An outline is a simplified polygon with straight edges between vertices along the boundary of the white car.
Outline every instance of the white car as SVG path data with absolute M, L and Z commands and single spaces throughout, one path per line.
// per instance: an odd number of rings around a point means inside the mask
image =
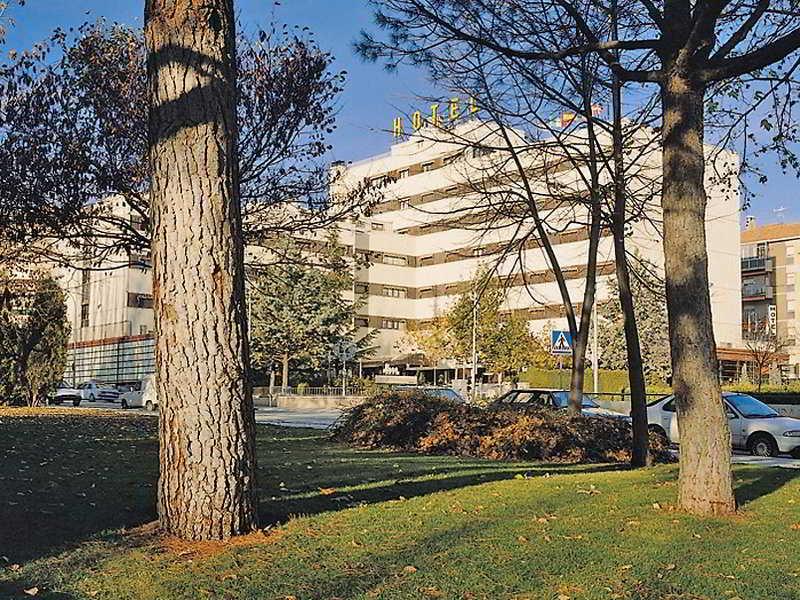
M 70 385 L 66 382 L 62 380 L 58 385 L 51 401 L 52 404 L 60 405 L 65 401 L 70 401 L 74 406 L 78 406 L 82 399 L 81 390 L 75 387 Z
M 97 400 L 115 403 L 119 398 L 119 391 L 113 386 L 92 380 L 77 386 L 81 393 L 81 399 L 93 402 Z
M 156 394 L 154 381 L 152 375 L 148 375 L 143 378 L 140 390 L 135 390 L 123 393 L 121 396 L 121 403 L 123 408 L 144 408 L 149 411 L 155 411 L 158 406 L 158 400 Z
M 787 453 L 800 459 L 800 419 L 781 415 L 764 403 L 746 394 L 725 392 L 722 396 L 726 409 L 731 435 L 732 448 L 744 449 L 757 456 L 774 456 L 780 453 Z M 672 443 L 679 443 L 678 422 L 674 395 L 669 395 L 648 405 L 648 428 L 665 437 Z

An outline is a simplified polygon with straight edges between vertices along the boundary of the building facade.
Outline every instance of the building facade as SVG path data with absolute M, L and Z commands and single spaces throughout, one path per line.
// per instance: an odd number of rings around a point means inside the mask
M 337 225 L 340 243 L 363 260 L 353 261 L 354 288 L 343 295 L 358 302 L 356 324 L 363 334 L 374 331 L 375 352 L 368 364 L 373 373 L 411 366 L 409 357 L 417 354 L 409 342 L 408 329 L 425 326 L 445 313 L 481 271 L 491 272 L 506 288 L 503 310 L 524 314 L 532 329 L 565 328 L 562 295 L 531 219 L 514 212 L 512 199 L 523 182 L 497 163 L 498 154 L 491 150 L 498 134 L 473 121 L 459 131 L 418 134 L 393 144 L 387 153 L 350 164 L 334 164 L 340 175 L 333 197 L 349 186 L 371 181 L 381 189 L 381 200 L 367 214 Z M 108 272 L 99 264 L 95 270 L 75 271 L 64 276 L 73 328 L 72 367 L 84 379 L 95 377 L 114 383 L 127 382 L 131 376 L 152 368 L 152 359 L 140 360 L 152 343 L 152 274 L 147 260 L 128 260 Z M 720 354 L 740 349 L 742 328 L 738 193 L 709 179 L 707 234 L 714 329 Z M 588 234 L 586 205 L 570 200 L 579 175 L 573 167 L 537 163 L 537 155 L 526 157 L 525 169 L 542 168 L 540 180 L 533 177 L 538 208 L 547 212 L 548 237 L 565 278 L 573 305 L 580 304 L 585 286 Z M 658 200 L 655 196 L 638 208 L 642 216 L 630 222 L 629 252 L 658 271 L 664 269 Z M 598 300 L 615 297 L 613 241 L 604 229 L 598 246 Z M 660 154 L 647 153 L 642 169 L 659 172 Z M 723 154 L 716 160 L 735 161 L 735 156 Z M 502 197 L 507 204 L 499 206 L 492 198 Z M 459 367 L 452 361 L 445 361 L 444 368 Z M 94 360 L 80 358 L 93 351 Z M 565 199 L 553 196 L 557 188 Z M 508 206 L 514 214 L 503 215 Z M 100 366 L 79 367 L 93 362 Z
M 487 177 L 486 162 L 493 160 L 484 147 L 465 147 L 463 131 L 455 143 L 444 135 L 413 136 L 392 146 L 388 153 L 344 166 L 351 180 L 385 181 L 384 200 L 369 215 L 341 233 L 343 241 L 368 256 L 371 265 L 356 272 L 356 293 L 362 297 L 359 325 L 378 330 L 376 361 L 392 362 L 406 350 L 404 329 L 424 325 L 447 311 L 480 270 L 494 270 L 507 288 L 504 310 L 526 314 L 533 329 L 566 328 L 562 298 L 549 263 L 536 236 L 520 235 L 533 229 L 530 219 L 486 217 L 492 185 L 475 188 L 474 179 Z M 712 305 L 715 332 L 721 360 L 738 360 L 731 352 L 741 348 L 741 300 L 738 191 L 708 180 L 707 232 Z M 546 181 L 538 189 L 542 210 L 548 210 L 549 238 L 565 276 L 573 304 L 580 304 L 585 284 L 588 234 L 585 214 L 572 203 L 551 203 L 552 181 Z M 658 198 L 650 198 L 644 211 L 648 217 L 630 222 L 629 251 L 658 270 L 663 270 L 663 254 L 659 223 L 660 208 Z M 598 300 L 616 296 L 613 242 L 608 231 L 601 235 L 598 262 Z M 660 154 L 651 151 L 644 167 L 660 171 Z M 482 145 L 492 147 L 491 133 L 479 132 Z M 575 182 L 569 169 L 561 173 L 561 181 Z M 509 245 L 515 246 L 512 255 L 502 256 Z M 734 156 L 723 155 L 718 160 L 736 161 Z M 499 186 L 521 185 L 508 179 Z
M 781 350 L 788 355 L 788 361 L 784 366 L 783 378 L 800 379 L 800 315 L 798 305 L 797 281 L 800 277 L 800 223 L 774 224 L 758 226 L 753 218 L 747 217 L 745 228 L 741 233 L 742 257 L 741 263 L 742 279 L 742 323 L 744 336 L 766 332 L 780 340 Z

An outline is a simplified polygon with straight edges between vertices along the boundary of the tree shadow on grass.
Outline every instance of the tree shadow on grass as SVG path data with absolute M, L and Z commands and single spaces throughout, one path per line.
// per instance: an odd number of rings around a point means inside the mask
M 777 491 L 787 484 L 800 477 L 800 469 L 769 468 L 753 466 L 735 468 L 734 472 L 735 482 L 735 495 L 738 507 L 744 506 L 752 502 Z
M 521 476 L 526 478 L 553 475 L 593 473 L 621 470 L 619 465 L 600 464 L 579 466 L 556 464 L 521 465 L 517 463 L 493 463 L 488 461 L 477 467 L 458 469 L 456 464 L 452 474 L 427 476 L 423 471 L 419 477 L 380 481 L 374 484 L 341 490 L 334 487 L 322 487 L 313 493 L 282 497 L 276 496 L 260 502 L 259 511 L 262 526 L 278 524 L 298 515 L 310 515 L 362 505 L 405 499 L 497 481 L 512 479 Z M 335 480 L 331 480 L 331 485 L 335 485 Z

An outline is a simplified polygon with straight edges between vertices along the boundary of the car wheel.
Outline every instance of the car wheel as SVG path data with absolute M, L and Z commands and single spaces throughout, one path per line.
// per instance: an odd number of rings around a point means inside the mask
M 153 402 L 148 400 L 145 404 L 145 409 L 150 412 L 154 411 L 155 408 Z
M 762 433 L 753 435 L 748 443 L 748 449 L 752 455 L 764 457 L 775 457 L 778 453 L 777 443 L 771 435 Z
M 796 459 L 800 459 L 800 447 L 793 449 L 790 454 L 791 454 L 792 457 Z

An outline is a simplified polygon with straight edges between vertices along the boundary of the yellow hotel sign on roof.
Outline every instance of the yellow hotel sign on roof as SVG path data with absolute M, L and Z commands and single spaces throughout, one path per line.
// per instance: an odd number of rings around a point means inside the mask
M 430 114 L 424 117 L 421 111 L 415 111 L 411 116 L 411 124 L 413 131 L 418 131 L 427 124 L 439 127 L 443 125 L 443 116 L 440 111 L 441 103 L 435 103 L 430 105 Z M 449 123 L 453 123 L 462 116 L 461 102 L 460 98 L 454 97 L 449 100 L 447 106 L 447 118 Z M 395 117 L 392 123 L 392 133 L 394 138 L 398 139 L 405 136 L 405 125 L 403 117 Z M 469 98 L 467 105 L 467 114 L 472 115 L 478 113 L 478 107 L 474 98 Z

